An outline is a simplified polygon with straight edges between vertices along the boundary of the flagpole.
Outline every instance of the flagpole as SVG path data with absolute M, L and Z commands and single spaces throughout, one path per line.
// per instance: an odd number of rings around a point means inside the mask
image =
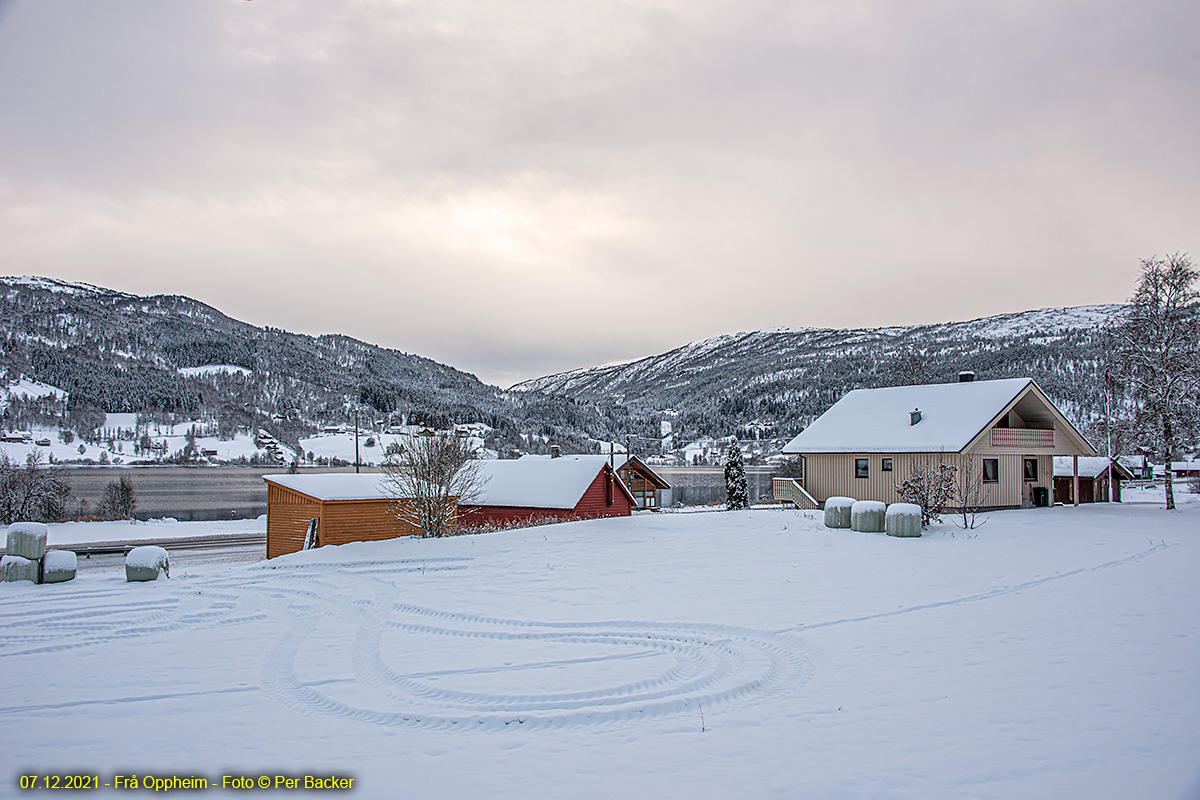
M 1107 445 L 1109 462 L 1108 473 L 1108 502 L 1113 503 L 1114 493 L 1113 483 L 1115 479 L 1115 473 L 1113 467 L 1112 438 L 1112 424 L 1110 400 L 1110 372 L 1106 366 L 1105 379 L 1105 411 L 1106 415 Z

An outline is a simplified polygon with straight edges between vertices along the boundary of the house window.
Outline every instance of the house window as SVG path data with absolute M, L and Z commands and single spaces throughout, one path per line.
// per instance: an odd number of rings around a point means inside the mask
M 855 461 L 855 478 L 869 478 L 869 459 L 865 458 L 857 458 Z
M 893 471 L 893 458 L 883 458 L 881 461 L 881 471 Z
M 1029 482 L 1036 482 L 1038 479 L 1038 462 L 1036 458 L 1024 458 L 1024 481 Z
M 998 483 L 998 459 L 991 459 L 985 458 L 982 462 L 982 481 L 985 483 Z

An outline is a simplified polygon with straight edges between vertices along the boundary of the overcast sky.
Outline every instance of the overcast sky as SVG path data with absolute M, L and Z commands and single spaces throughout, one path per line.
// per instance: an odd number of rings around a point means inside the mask
M 314 334 L 337 332 L 437 359 L 501 385 L 550 372 L 650 354 L 723 332 L 777 326 L 875 326 L 943 321 L 1042 307 L 1123 301 L 1132 291 L 1139 258 L 1185 249 L 1200 255 L 1200 4 L 1193 0 L 1025 0 L 904 2 L 897 0 L 569 0 L 0 0 L 0 274 L 47 275 L 131 292 L 187 294 L 247 322 Z

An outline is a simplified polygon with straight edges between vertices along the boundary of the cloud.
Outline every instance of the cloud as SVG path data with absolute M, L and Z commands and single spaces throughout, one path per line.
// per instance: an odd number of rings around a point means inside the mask
M 1129 292 L 1138 257 L 1192 247 L 1200 199 L 1200 57 L 1184 36 L 1200 19 L 1188 2 L 1117 3 L 783 2 L 399 2 L 380 0 L 83 4 L 60 0 L 24 0 L 0 7 L 0 252 L 5 272 L 50 274 L 131 291 L 189 294 L 249 321 L 316 333 L 337 331 L 429 356 L 501 381 L 654 352 L 728 330 L 781 325 L 876 325 L 938 321 L 1041 306 L 1120 300 Z

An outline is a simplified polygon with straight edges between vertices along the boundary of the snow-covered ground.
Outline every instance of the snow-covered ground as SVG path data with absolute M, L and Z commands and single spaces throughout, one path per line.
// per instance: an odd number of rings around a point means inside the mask
M 1192 494 L 1171 514 L 1155 496 L 1149 502 L 1002 512 L 971 533 L 947 524 L 913 541 L 825 530 L 813 512 L 661 513 L 438 540 L 406 539 L 322 549 L 249 565 L 173 570 L 171 579 L 139 585 L 91 572 L 66 585 L 0 585 L 0 652 L 5 674 L 0 742 L 8 768 L 0 793 L 15 796 L 17 774 L 83 772 L 111 783 L 113 774 L 231 776 L 350 775 L 360 797 L 681 798 L 1191 798 L 1200 790 L 1200 580 L 1200 507 Z

